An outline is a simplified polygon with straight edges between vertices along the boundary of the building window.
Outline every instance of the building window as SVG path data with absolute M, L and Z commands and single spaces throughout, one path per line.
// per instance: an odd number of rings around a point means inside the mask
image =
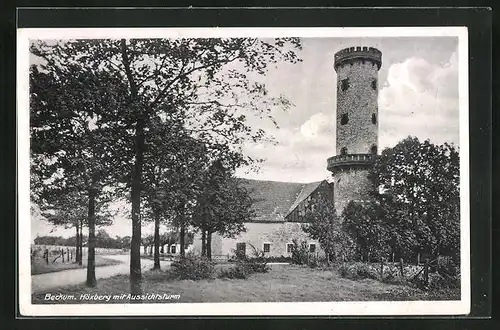
M 171 253 L 174 254 L 176 253 L 176 245 L 172 245 L 171 248 Z
M 350 86 L 349 81 L 349 79 L 347 78 L 343 79 L 342 78 L 341 85 L 341 89 L 342 91 L 346 91 L 349 87 Z
M 288 253 L 292 253 L 294 248 L 294 244 L 292 243 L 287 243 L 286 246 L 286 252 Z
M 345 147 L 341 148 L 340 154 L 342 155 L 346 155 L 347 153 L 347 149 L 348 148 Z
M 376 145 L 375 145 L 373 145 L 370 150 L 372 154 L 377 154 L 377 150 L 378 152 L 377 147 Z
M 263 246 L 263 251 L 266 252 L 270 252 L 270 243 L 264 243 Z
M 372 114 L 371 120 L 373 124 L 376 124 L 377 123 L 377 119 L 376 114 Z
M 238 252 L 242 252 L 245 253 L 246 251 L 246 243 L 237 243 L 236 245 L 236 249 Z
M 341 115 L 341 122 L 340 120 L 341 125 L 343 125 L 347 124 L 349 120 L 348 115 L 349 114 L 345 113 Z
M 372 89 L 375 90 L 377 90 L 377 80 L 375 79 L 373 79 L 371 85 L 372 85 Z
M 315 253 L 316 251 L 316 245 L 315 243 L 311 243 L 310 245 L 309 243 L 309 252 L 311 253 Z

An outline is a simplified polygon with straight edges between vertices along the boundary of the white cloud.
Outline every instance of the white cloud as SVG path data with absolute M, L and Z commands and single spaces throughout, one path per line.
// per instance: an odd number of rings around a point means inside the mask
M 457 55 L 455 51 L 446 63 L 438 64 L 432 64 L 424 59 L 413 57 L 391 65 L 388 70 L 387 81 L 379 92 L 380 130 L 379 134 L 381 147 L 392 146 L 405 137 L 411 135 L 424 139 L 430 138 L 434 143 L 452 142 L 458 145 L 459 137 L 458 76 Z
M 329 174 L 326 168 L 326 159 L 334 154 L 335 147 L 334 143 L 335 139 L 335 130 L 333 116 L 320 112 L 311 116 L 296 129 L 290 128 L 284 128 L 276 131 L 274 135 L 278 143 L 277 145 L 273 145 L 260 143 L 246 145 L 244 149 L 245 154 L 254 157 L 259 157 L 266 160 L 262 165 L 260 173 L 245 174 L 244 177 L 281 181 L 311 182 L 321 180 L 327 178 Z M 240 169 L 237 174 L 243 175 L 247 169 Z

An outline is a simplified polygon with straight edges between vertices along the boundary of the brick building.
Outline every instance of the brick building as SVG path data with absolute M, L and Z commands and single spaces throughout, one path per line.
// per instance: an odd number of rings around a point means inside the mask
M 334 57 L 334 68 L 337 74 L 336 137 L 336 155 L 327 159 L 327 169 L 332 172 L 333 182 L 322 181 L 304 184 L 303 183 L 243 180 L 248 187 L 256 201 L 253 205 L 257 215 L 253 221 L 245 224 L 246 232 L 233 239 L 224 238 L 217 235 L 212 236 L 212 256 L 225 256 L 234 254 L 235 249 L 245 250 L 247 254 L 251 253 L 249 245 L 264 251 L 267 256 L 290 256 L 292 240 L 297 239 L 308 243 L 311 252 L 321 252 L 318 242 L 311 239 L 300 229 L 303 222 L 302 217 L 310 201 L 320 194 L 325 194 L 334 203 L 336 211 L 340 215 L 350 200 L 367 200 L 373 188 L 367 176 L 378 152 L 378 72 L 382 63 L 382 55 L 379 50 L 371 47 L 350 47 L 337 52 Z M 193 250 L 201 250 L 201 240 L 196 236 Z

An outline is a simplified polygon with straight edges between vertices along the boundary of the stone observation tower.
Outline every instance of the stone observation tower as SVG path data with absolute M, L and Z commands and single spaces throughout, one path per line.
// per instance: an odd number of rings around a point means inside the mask
M 336 156 L 328 158 L 327 169 L 332 172 L 333 179 L 334 201 L 336 212 L 340 215 L 350 200 L 366 200 L 373 188 L 370 183 L 367 176 L 370 168 L 373 164 L 378 149 L 378 72 L 382 63 L 382 53 L 377 49 L 370 47 L 350 47 L 337 52 L 334 57 L 334 67 L 337 73 L 336 139 Z

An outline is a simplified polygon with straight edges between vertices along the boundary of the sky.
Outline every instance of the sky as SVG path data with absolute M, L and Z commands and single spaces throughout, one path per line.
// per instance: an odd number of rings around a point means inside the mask
M 378 100 L 379 108 L 379 150 L 392 146 L 409 135 L 416 136 L 420 139 L 429 139 L 435 143 L 450 142 L 459 145 L 458 72 L 457 51 L 458 39 L 454 37 L 408 37 L 404 38 L 347 38 L 302 39 L 303 50 L 300 54 L 303 62 L 296 64 L 283 64 L 267 74 L 266 83 L 273 91 L 284 94 L 295 106 L 285 112 L 280 109 L 274 109 L 273 115 L 281 129 L 274 129 L 270 123 L 256 123 L 266 127 L 266 132 L 277 139 L 278 146 L 267 143 L 247 144 L 244 149 L 247 155 L 266 158 L 258 173 L 247 173 L 242 168 L 237 174 L 250 178 L 281 181 L 308 182 L 322 180 L 329 177 L 329 173 L 326 169 L 326 159 L 335 155 L 336 74 L 333 65 L 333 54 L 346 47 L 359 46 L 377 47 L 382 53 L 382 66 L 379 72 L 380 87 Z
M 272 109 L 272 115 L 280 128 L 275 127 L 272 122 L 249 117 L 252 126 L 264 129 L 267 134 L 275 138 L 276 144 L 266 142 L 248 143 L 243 146 L 243 152 L 248 156 L 264 159 L 258 172 L 249 172 L 247 168 L 237 169 L 237 176 L 263 180 L 298 182 L 309 182 L 327 179 L 331 176 L 326 169 L 326 159 L 335 155 L 336 74 L 333 65 L 334 54 L 343 48 L 355 46 L 375 47 L 382 52 L 382 66 L 379 72 L 379 150 L 393 146 L 409 135 L 438 144 L 446 142 L 459 146 L 458 47 L 458 37 L 395 37 L 371 38 L 301 38 L 303 49 L 298 54 L 302 61 L 296 64 L 280 63 L 275 67 L 270 67 L 264 79 L 269 92 L 274 95 L 283 95 L 294 105 L 286 111 L 279 108 Z M 32 216 L 32 238 L 45 234 L 67 236 L 74 235 L 73 230 L 54 229 L 41 220 L 34 221 Z M 105 228 L 112 235 L 130 235 L 131 222 L 127 216 L 120 216 L 112 226 Z M 153 226 L 144 226 L 143 233 L 151 233 Z M 115 206 L 127 210 L 127 206 Z

